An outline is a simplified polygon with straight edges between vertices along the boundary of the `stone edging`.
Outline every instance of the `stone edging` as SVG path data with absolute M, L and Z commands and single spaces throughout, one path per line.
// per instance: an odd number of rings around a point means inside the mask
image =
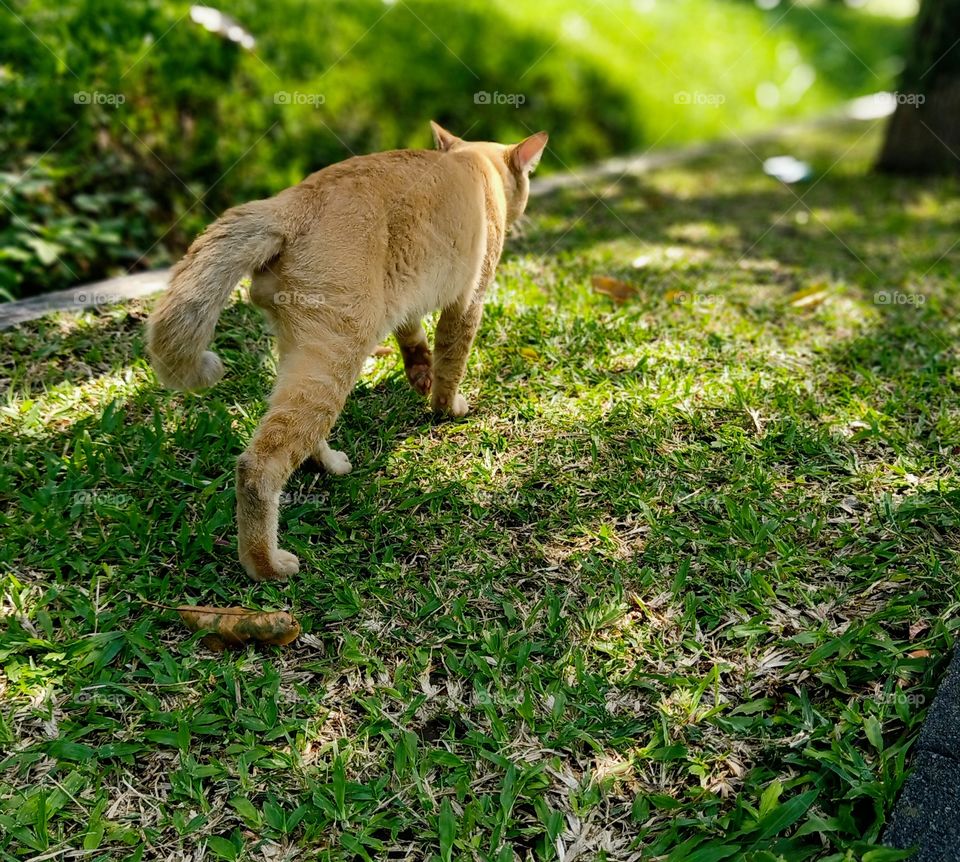
M 103 305 L 108 305 L 149 295 L 164 290 L 168 285 L 170 269 L 164 269 L 109 279 L 83 286 L 44 294 L 15 302 L 0 304 L 0 331 L 57 311 L 81 311 Z
M 710 155 L 732 145 L 747 143 L 752 144 L 770 140 L 793 131 L 820 127 L 842 122 L 878 120 L 892 112 L 891 104 L 879 104 L 877 95 L 855 100 L 840 110 L 818 119 L 799 122 L 747 137 L 745 141 L 723 139 L 704 144 L 609 159 L 579 171 L 572 171 L 532 180 L 530 191 L 532 196 L 546 195 L 559 190 L 587 186 L 593 182 L 639 175 L 657 169 Z M 78 311 L 137 298 L 161 291 L 167 287 L 170 269 L 165 269 L 110 279 L 85 286 L 46 294 L 8 303 L 0 303 L 0 331 L 56 311 Z

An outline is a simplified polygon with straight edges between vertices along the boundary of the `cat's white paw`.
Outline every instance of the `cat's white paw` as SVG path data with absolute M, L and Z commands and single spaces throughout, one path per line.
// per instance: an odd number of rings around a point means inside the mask
M 345 475 L 351 472 L 352 465 L 348 457 L 344 452 L 327 448 L 326 450 L 319 453 L 318 457 L 325 470 L 334 475 Z
M 459 393 L 454 396 L 451 401 L 447 396 L 440 395 L 435 392 L 432 399 L 432 408 L 436 413 L 448 415 L 452 417 L 457 418 L 464 416 L 469 412 L 469 405 L 465 398 Z
M 297 574 L 300 567 L 298 557 L 290 552 L 279 549 L 272 555 L 271 562 L 272 566 L 277 573 L 286 576 Z
M 457 418 L 465 416 L 469 411 L 469 405 L 463 395 L 458 393 L 454 398 L 452 403 L 448 409 L 450 415 Z
M 299 573 L 299 559 L 292 553 L 278 549 L 270 554 L 267 566 L 260 565 L 251 557 L 241 554 L 241 562 L 248 575 L 254 580 L 259 582 L 268 581 L 285 581 L 289 576 Z

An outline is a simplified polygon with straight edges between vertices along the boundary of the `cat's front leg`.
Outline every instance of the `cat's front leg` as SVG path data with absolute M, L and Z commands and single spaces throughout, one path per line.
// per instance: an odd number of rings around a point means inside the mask
M 394 333 L 400 349 L 404 364 L 406 375 L 411 388 L 422 395 L 428 395 L 431 391 L 433 379 L 432 368 L 432 356 L 425 332 L 420 319 L 399 325 Z
M 465 370 L 470 350 L 482 317 L 482 291 L 478 291 L 441 311 L 434 339 L 432 406 L 435 411 L 457 417 L 465 416 L 470 408 L 459 389 Z
M 345 475 L 351 472 L 352 465 L 346 453 L 338 450 L 333 450 L 325 440 L 324 440 L 313 454 L 312 458 L 314 462 L 320 465 L 329 473 L 336 475 Z

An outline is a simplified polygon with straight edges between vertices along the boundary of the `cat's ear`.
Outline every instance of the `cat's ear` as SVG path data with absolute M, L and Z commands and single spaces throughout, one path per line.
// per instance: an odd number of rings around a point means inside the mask
M 462 140 L 436 123 L 437 122 L 430 120 L 431 127 L 437 149 L 443 152 L 450 150 L 453 145 Z
M 548 133 L 541 131 L 527 138 L 513 147 L 510 153 L 510 163 L 517 172 L 524 174 L 529 174 L 534 170 L 539 162 L 548 140 Z

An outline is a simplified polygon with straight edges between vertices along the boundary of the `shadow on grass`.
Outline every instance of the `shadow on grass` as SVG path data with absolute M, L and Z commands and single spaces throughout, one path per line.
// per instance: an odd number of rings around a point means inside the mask
M 950 204 L 959 188 L 950 178 L 929 185 L 910 179 L 864 176 L 836 157 L 836 147 L 820 151 L 815 140 L 798 150 L 816 166 L 813 182 L 787 187 L 762 174 L 761 159 L 783 151 L 783 142 L 762 142 L 747 148 L 734 143 L 684 169 L 700 170 L 703 186 L 670 189 L 669 176 L 628 177 L 548 194 L 530 203 L 533 226 L 515 245 L 522 256 L 569 259 L 572 271 L 586 280 L 598 272 L 622 278 L 638 287 L 641 307 L 650 295 L 670 301 L 677 294 L 686 299 L 728 299 L 747 306 L 750 290 L 770 289 L 766 295 L 785 302 L 819 284 L 837 296 L 877 309 L 882 318 L 875 335 L 836 345 L 834 363 L 839 368 L 852 357 L 864 362 L 872 350 L 875 363 L 893 375 L 897 368 L 923 364 L 954 350 L 959 297 L 951 281 L 960 263 L 960 247 L 956 246 L 956 215 Z M 849 150 L 863 150 L 871 129 L 859 125 L 848 134 Z M 732 185 L 728 179 L 742 176 L 744 160 L 755 165 L 747 181 Z M 755 306 L 749 310 L 755 320 L 779 312 Z M 860 156 L 847 159 L 861 166 Z
M 794 790 L 820 790 L 815 814 L 831 817 L 842 841 L 875 837 L 903 776 L 901 757 L 923 714 L 881 701 L 907 685 L 932 693 L 938 664 L 910 654 L 917 642 L 944 651 L 953 637 L 946 611 L 959 600 L 954 575 L 960 500 L 943 442 L 957 440 L 952 375 L 950 254 L 934 266 L 923 306 L 898 306 L 853 333 L 831 323 L 813 358 L 783 376 L 703 391 L 669 390 L 683 376 L 726 378 L 751 362 L 772 370 L 782 358 L 736 344 L 731 352 L 703 353 L 696 327 L 673 326 L 688 310 L 665 299 L 678 286 L 722 292 L 732 307 L 730 342 L 742 322 L 778 327 L 777 314 L 739 302 L 739 295 L 764 286 L 785 296 L 823 278 L 854 303 L 866 304 L 878 286 L 907 291 L 929 249 L 900 260 L 890 239 L 905 231 L 929 231 L 931 259 L 951 242 L 949 222 L 922 204 L 931 187 L 837 178 L 810 192 L 813 213 L 848 209 L 845 242 L 867 252 L 880 282 L 811 216 L 760 236 L 793 197 L 761 177 L 739 191 L 713 187 L 706 169 L 697 187 L 666 189 L 654 178 L 623 183 L 550 250 L 593 199 L 585 195 L 551 199 L 532 209 L 550 236 L 527 236 L 508 269 L 548 251 L 562 278 L 603 268 L 625 275 L 644 244 L 687 252 L 643 267 L 645 294 L 619 312 L 599 311 L 588 321 L 540 307 L 513 314 L 492 306 L 480 336 L 471 384 L 481 390 L 467 421 L 435 424 L 399 370 L 362 382 L 350 398 L 333 439 L 357 465 L 347 478 L 295 474 L 281 522 L 282 544 L 300 555 L 304 570 L 284 586 L 250 584 L 235 561 L 233 472 L 273 378 L 269 342 L 257 311 L 240 304 L 226 310 L 216 340 L 230 371 L 221 385 L 200 397 L 164 393 L 146 374 L 120 399 L 65 428 L 54 417 L 36 433 L 5 443 L 4 529 L 16 528 L 17 569 L 50 624 L 49 641 L 87 663 L 63 669 L 25 628 L 18 643 L 64 692 L 87 682 L 125 686 L 144 701 L 131 715 L 145 758 L 175 731 L 197 725 L 170 780 L 188 798 L 181 773 L 194 761 L 246 771 L 251 750 L 274 792 L 306 810 L 296 840 L 342 827 L 319 804 L 326 764 L 283 761 L 284 752 L 355 742 L 350 784 L 385 809 L 433 810 L 401 776 L 401 748 L 415 751 L 436 786 L 462 786 L 464 804 L 499 804 L 499 773 L 475 776 L 476 763 L 528 770 L 506 841 L 523 848 L 544 836 L 533 799 L 563 805 L 542 764 L 573 778 L 561 792 L 604 805 L 604 820 L 629 842 L 680 842 L 694 829 L 722 836 L 753 818 L 754 789 L 790 773 Z M 163 611 L 138 605 L 137 597 L 172 604 L 188 601 L 292 608 L 302 616 L 306 636 L 287 650 L 211 659 L 182 638 Z M 143 373 L 141 333 L 128 320 L 105 317 L 92 328 L 103 352 L 95 369 Z M 677 334 L 676 353 L 660 356 L 638 336 L 621 371 L 614 371 L 610 345 L 643 313 Z M 82 702 L 59 715 L 61 735 L 99 745 L 123 723 Z M 77 332 L 50 352 L 42 379 L 55 384 L 58 362 L 91 342 L 91 332 Z M 414 834 L 354 813 L 350 827 L 383 842 Z M 27 770 L 54 745 L 38 733 L 16 762 Z M 158 684 L 189 694 L 165 710 L 149 699 Z M 863 735 L 866 717 L 876 718 L 885 734 L 883 752 Z M 226 770 L 192 780 L 203 789 L 234 779 Z M 819 833 L 788 839 L 814 853 L 823 850 Z M 537 359 L 517 359 L 530 328 Z M 125 765 L 118 754 L 101 754 L 101 763 Z M 115 635 L 116 651 L 96 650 Z

